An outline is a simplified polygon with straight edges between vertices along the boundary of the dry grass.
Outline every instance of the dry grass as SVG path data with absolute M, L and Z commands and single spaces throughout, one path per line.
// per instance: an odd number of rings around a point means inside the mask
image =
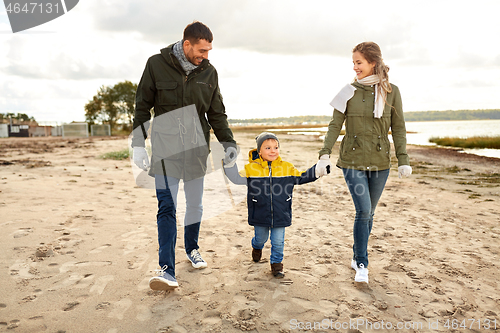
M 478 136 L 474 137 L 466 138 L 466 139 L 454 137 L 436 138 L 434 137 L 429 139 L 429 141 L 438 144 L 436 145 L 446 146 L 466 148 L 485 148 L 500 149 L 500 137 L 495 137 Z

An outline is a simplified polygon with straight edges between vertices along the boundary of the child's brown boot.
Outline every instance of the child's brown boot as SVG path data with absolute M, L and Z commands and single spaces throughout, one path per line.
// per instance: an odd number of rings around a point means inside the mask
M 259 249 L 252 248 L 252 258 L 254 262 L 259 262 L 261 258 L 262 254 L 262 249 L 258 250 Z
M 283 278 L 285 275 L 283 271 L 283 264 L 281 263 L 273 263 L 275 264 L 271 264 L 271 268 L 273 276 L 277 278 Z

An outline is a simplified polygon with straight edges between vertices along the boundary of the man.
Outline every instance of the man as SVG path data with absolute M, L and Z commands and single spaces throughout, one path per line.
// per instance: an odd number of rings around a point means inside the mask
M 218 84 L 218 76 L 216 70 L 208 61 L 208 54 L 212 47 L 213 36 L 209 28 L 200 22 L 194 22 L 185 28 L 182 40 L 163 49 L 160 53 L 149 58 L 137 90 L 132 144 L 133 148 L 133 158 L 136 165 L 145 170 L 150 166 L 145 144 L 153 107 L 154 116 L 151 134 L 152 150 L 151 167 L 149 173 L 155 180 L 158 208 L 157 221 L 158 231 L 160 275 L 149 280 L 150 288 L 154 290 L 167 290 L 179 287 L 175 275 L 175 248 L 177 232 L 176 221 L 176 202 L 179 180 L 183 179 L 186 201 L 186 208 L 184 232 L 184 240 L 187 257 L 195 268 L 208 267 L 199 252 L 198 240 L 202 211 L 203 182 L 207 167 L 206 163 L 209 152 L 210 132 L 211 127 L 218 140 L 224 146 L 226 153 L 225 159 L 230 160 L 236 159 L 237 155 L 236 144 L 229 126 Z

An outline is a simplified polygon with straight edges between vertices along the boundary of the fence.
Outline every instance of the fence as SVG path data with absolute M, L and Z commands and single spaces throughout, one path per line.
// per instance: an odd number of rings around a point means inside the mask
M 62 127 L 62 136 L 65 137 L 87 137 L 89 136 L 88 129 L 88 124 L 86 123 L 73 123 L 69 124 L 63 124 Z
M 111 135 L 110 126 L 109 124 L 105 124 L 103 125 L 91 125 L 91 136 L 109 136 Z

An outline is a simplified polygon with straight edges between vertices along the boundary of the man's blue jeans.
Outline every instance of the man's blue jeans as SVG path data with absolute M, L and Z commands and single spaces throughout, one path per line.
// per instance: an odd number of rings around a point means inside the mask
M 368 259 L 367 246 L 369 237 L 372 229 L 374 212 L 385 186 L 389 173 L 390 169 L 375 171 L 369 171 L 349 169 L 342 168 L 345 180 L 351 194 L 355 207 L 356 213 L 354 222 L 353 233 L 354 243 L 353 247 L 354 257 L 358 265 L 362 263 L 366 267 L 368 267 Z
M 175 250 L 177 234 L 176 215 L 177 199 L 177 195 L 179 187 L 179 179 L 171 177 L 166 177 L 162 175 L 155 175 L 156 193 L 158 204 L 157 222 L 158 230 L 159 254 L 159 264 L 161 268 L 167 266 L 166 271 L 175 278 Z M 203 210 L 202 201 L 204 178 L 202 177 L 190 181 L 184 182 L 184 189 L 186 201 L 186 211 L 184 223 L 184 242 L 186 253 L 190 253 L 194 249 L 199 249 L 198 241 L 201 219 Z
M 263 249 L 264 246 L 268 239 L 270 233 L 271 243 L 271 249 L 270 264 L 281 263 L 283 259 L 284 244 L 285 234 L 285 227 L 278 227 L 274 228 L 258 226 L 254 226 L 255 235 L 252 239 L 251 243 L 253 248 L 259 250 Z

